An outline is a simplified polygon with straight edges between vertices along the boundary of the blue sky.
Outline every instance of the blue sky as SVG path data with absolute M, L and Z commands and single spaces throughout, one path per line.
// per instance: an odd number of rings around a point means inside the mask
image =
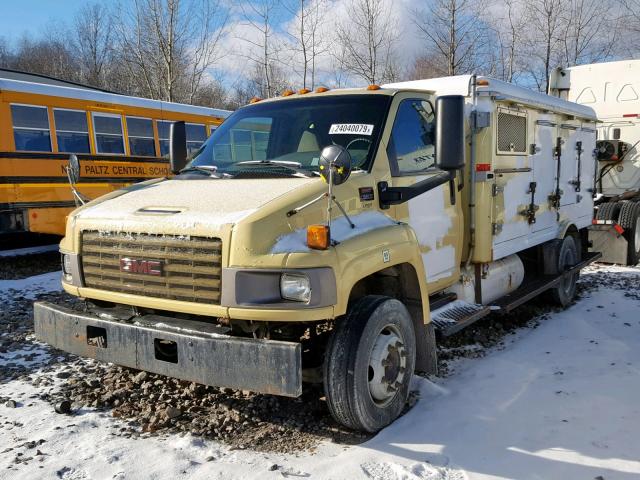
M 21 37 L 24 32 L 34 34 L 39 33 L 44 26 L 55 20 L 61 20 L 67 23 L 72 20 L 79 7 L 84 4 L 86 0 L 2 0 L 0 3 L 2 12 L 0 15 L 0 36 L 5 38 L 10 41 L 15 41 Z

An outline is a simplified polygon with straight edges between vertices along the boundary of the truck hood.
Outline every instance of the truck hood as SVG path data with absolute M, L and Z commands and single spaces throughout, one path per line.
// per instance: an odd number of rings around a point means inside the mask
M 97 229 L 103 231 L 126 231 L 152 233 L 164 233 L 198 235 L 206 235 L 219 231 L 226 225 L 235 224 L 269 202 L 283 195 L 318 179 L 308 178 L 270 178 L 268 179 L 235 179 L 167 180 L 138 188 L 134 187 L 128 192 L 119 196 L 82 209 L 75 216 L 76 223 L 83 229 Z

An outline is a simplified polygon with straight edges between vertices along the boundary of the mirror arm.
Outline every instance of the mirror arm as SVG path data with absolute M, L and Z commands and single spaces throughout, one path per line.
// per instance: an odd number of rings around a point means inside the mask
M 387 182 L 378 182 L 378 196 L 381 209 L 386 209 L 391 205 L 396 205 L 404 203 L 445 183 L 453 181 L 454 172 L 441 171 L 413 185 L 406 187 L 390 187 Z

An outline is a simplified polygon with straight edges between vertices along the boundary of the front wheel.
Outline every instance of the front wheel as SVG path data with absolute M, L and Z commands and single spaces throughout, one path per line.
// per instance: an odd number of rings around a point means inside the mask
M 338 422 L 352 429 L 376 432 L 392 422 L 399 416 L 407 401 L 411 379 L 415 364 L 415 334 L 411 318 L 406 308 L 400 301 L 384 296 L 365 296 L 354 304 L 347 315 L 337 323 L 325 353 L 324 372 L 324 389 L 330 412 Z

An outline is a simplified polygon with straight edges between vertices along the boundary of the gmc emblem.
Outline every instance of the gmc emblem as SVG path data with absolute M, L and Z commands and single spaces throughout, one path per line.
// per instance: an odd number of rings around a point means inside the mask
M 126 257 L 122 257 L 120 260 L 120 271 L 127 273 L 148 275 L 155 276 L 162 276 L 163 272 L 163 262 L 158 260 L 153 260 L 135 259 Z

